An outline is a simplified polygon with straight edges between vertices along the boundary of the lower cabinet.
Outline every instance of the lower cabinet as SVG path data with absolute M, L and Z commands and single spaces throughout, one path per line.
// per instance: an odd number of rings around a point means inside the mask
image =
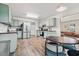
M 7 33 L 3 34 L 1 32 L 0 37 L 0 41 L 3 41 L 10 40 L 10 53 L 15 52 L 15 51 L 17 47 L 17 34 L 16 33 L 6 34 Z

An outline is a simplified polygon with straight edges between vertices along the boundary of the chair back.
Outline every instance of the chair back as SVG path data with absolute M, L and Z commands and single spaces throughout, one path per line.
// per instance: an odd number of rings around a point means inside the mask
M 75 50 L 68 50 L 67 52 L 69 56 L 79 56 L 79 51 Z
M 50 36 L 46 38 L 45 47 L 46 50 L 45 50 L 45 54 L 49 54 L 52 55 L 52 54 L 56 56 L 56 55 L 65 55 L 63 54 L 64 53 L 64 50 L 61 44 L 61 45 L 58 43 L 58 37 L 55 36 Z M 51 51 L 51 52 L 47 52 L 47 51 Z M 51 54 L 50 53 L 51 53 Z

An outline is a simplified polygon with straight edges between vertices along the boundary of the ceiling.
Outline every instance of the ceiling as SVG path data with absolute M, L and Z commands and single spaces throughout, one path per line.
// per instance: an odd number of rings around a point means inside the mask
M 34 13 L 38 14 L 40 17 L 38 18 L 43 18 L 47 17 L 51 15 L 55 15 L 60 13 L 56 11 L 56 8 L 61 4 L 59 3 L 10 3 L 12 4 L 8 3 L 8 4 L 11 8 L 11 11 L 13 16 L 17 16 L 26 17 L 26 14 L 27 12 Z M 77 3 L 64 3 L 63 5 L 67 7 L 67 10 L 62 13 L 66 13 L 66 12 L 74 9 L 79 8 L 79 4 Z

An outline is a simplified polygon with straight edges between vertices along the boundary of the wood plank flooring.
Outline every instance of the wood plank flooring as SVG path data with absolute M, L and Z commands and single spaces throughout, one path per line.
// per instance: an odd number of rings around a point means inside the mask
M 16 56 L 44 56 L 46 54 L 44 53 L 45 51 L 44 47 L 45 43 L 45 39 L 44 39 L 41 37 L 33 37 L 29 39 L 18 39 L 17 43 Z

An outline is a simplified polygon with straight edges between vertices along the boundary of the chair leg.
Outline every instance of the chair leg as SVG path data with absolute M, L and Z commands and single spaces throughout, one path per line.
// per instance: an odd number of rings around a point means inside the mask
M 57 49 L 57 57 L 58 55 L 58 43 L 56 47 Z

